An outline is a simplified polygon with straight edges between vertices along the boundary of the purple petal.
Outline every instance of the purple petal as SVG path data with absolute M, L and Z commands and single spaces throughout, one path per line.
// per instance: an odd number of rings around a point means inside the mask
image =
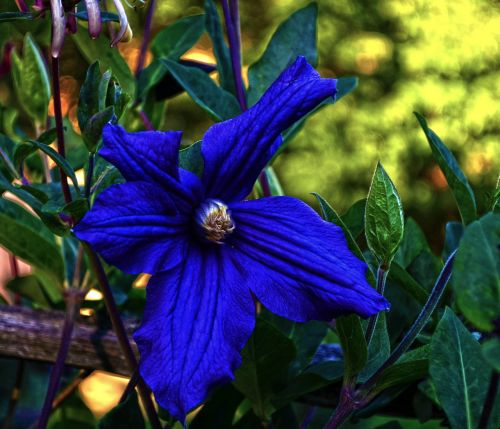
M 112 41 L 111 46 L 113 47 L 122 40 L 129 27 L 128 20 L 125 10 L 120 0 L 113 0 L 117 13 L 119 17 L 120 28 L 118 32 Z
M 98 0 L 85 0 L 86 7 L 88 16 L 88 27 L 89 35 L 94 39 L 98 37 L 101 31 L 102 24 L 101 21 L 101 14 Z
M 142 376 L 153 392 L 158 403 L 183 423 L 187 413 L 205 399 L 213 387 L 228 382 L 234 378 L 233 372 L 241 363 L 240 351 L 250 336 L 254 326 L 254 303 L 249 290 L 243 286 L 244 280 L 232 262 L 226 248 L 218 247 L 209 250 L 193 244 L 183 255 L 184 262 L 166 272 L 153 275 L 147 287 L 147 298 L 142 325 L 134 336 L 141 354 L 140 370 Z
M 107 125 L 103 131 L 103 146 L 99 154 L 118 168 L 127 181 L 150 181 L 163 187 L 178 199 L 182 200 L 190 206 L 194 205 L 201 197 L 201 183 L 194 174 L 178 169 L 178 156 L 181 137 L 181 132 L 173 131 L 168 132 L 152 131 L 147 131 L 128 133 L 121 126 Z
M 248 195 L 260 172 L 271 158 L 281 143 L 280 134 L 297 121 L 317 107 L 323 100 L 336 94 L 336 79 L 321 79 L 319 75 L 307 62 L 304 57 L 299 57 L 291 66 L 284 71 L 256 104 L 247 111 L 235 118 L 212 126 L 203 137 L 202 152 L 205 162 L 203 180 L 208 196 L 228 202 L 242 199 Z
M 289 197 L 274 197 L 231 204 L 230 209 L 236 227 L 233 240 L 230 244 L 240 254 L 239 259 L 242 266 L 246 267 L 250 287 L 260 301 L 271 311 L 281 316 L 297 321 L 304 321 L 312 319 L 330 320 L 339 315 L 355 313 L 363 317 L 367 317 L 389 308 L 388 302 L 371 287 L 365 277 L 367 266 L 350 251 L 342 231 L 339 227 L 324 221 L 307 205 L 296 199 Z
M 160 187 L 148 182 L 132 182 L 119 185 L 114 185 L 102 192 L 96 200 L 92 208 L 74 228 L 74 233 L 79 239 L 89 242 L 93 248 L 108 262 L 131 274 L 146 273 L 155 273 L 169 268 L 180 261 L 180 253 L 185 246 L 188 224 L 185 216 L 177 213 L 177 209 L 169 195 Z
M 52 32 L 51 53 L 52 57 L 57 58 L 59 55 L 63 45 L 65 36 L 66 23 L 66 19 L 63 7 L 61 0 L 52 0 L 50 1 L 52 20 Z

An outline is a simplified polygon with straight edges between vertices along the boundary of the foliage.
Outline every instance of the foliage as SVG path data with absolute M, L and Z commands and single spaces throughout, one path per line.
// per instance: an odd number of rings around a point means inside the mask
M 360 2 L 350 9 L 345 1 L 334 10 L 312 3 L 298 9 L 280 23 L 259 58 L 255 49 L 249 56 L 247 100 L 251 106 L 297 55 L 303 55 L 324 70 L 362 73 L 356 92 L 356 78 L 339 78 L 337 98 L 322 105 L 334 105 L 335 119 L 325 110 L 292 126 L 283 136 L 283 154 L 266 167 L 252 194 L 257 195 L 303 194 L 312 188 L 323 218 L 343 229 L 349 249 L 368 264 L 367 278 L 376 287 L 378 266 L 387 270 L 387 295 L 393 310 L 370 322 L 348 314 L 329 324 L 319 322 L 297 323 L 273 315 L 260 305 L 256 329 L 242 352 L 243 360 L 231 384 L 215 388 L 201 410 L 194 410 L 188 419 L 192 428 L 324 427 L 334 410 L 348 410 L 346 427 L 450 427 L 471 429 L 478 427 L 492 376 L 499 373 L 500 303 L 500 209 L 495 179 L 462 161 L 489 155 L 498 125 L 477 115 L 477 102 L 491 99 L 498 76 L 492 72 L 495 58 L 484 57 L 475 69 L 473 51 L 458 66 L 448 65 L 445 74 L 466 73 L 476 91 L 465 92 L 453 82 L 433 82 L 423 75 L 436 67 L 435 56 L 426 54 L 432 47 L 430 30 L 418 39 L 421 23 L 410 17 L 417 4 L 395 17 L 384 2 Z M 189 119 L 198 118 L 184 143 L 194 143 L 180 151 L 180 165 L 201 177 L 204 167 L 196 130 L 212 121 L 224 121 L 240 114 L 223 23 L 215 1 L 205 0 L 203 8 L 163 27 L 151 41 L 152 62 L 135 77 L 121 51 L 112 47 L 105 33 L 91 41 L 82 23 L 89 17 L 80 11 L 77 33 L 69 37 L 63 56 L 70 56 L 69 48 L 78 50 L 81 67 L 70 69 L 79 99 L 64 111 L 67 156 L 51 147 L 56 139 L 54 113 L 48 106 L 52 91 L 43 54 L 49 47 L 50 21 L 36 13 L 0 12 L 0 43 L 15 42 L 11 72 L 0 79 L 9 92 L 9 100 L 0 105 L 0 245 L 33 267 L 33 274 L 12 280 L 7 287 L 24 305 L 36 308 L 62 308 L 63 291 L 75 282 L 86 291 L 100 276 L 90 270 L 91 258 L 79 257 L 79 246 L 71 230 L 93 204 L 96 194 L 124 180 L 114 167 L 98 155 L 105 123 L 120 123 L 130 131 L 151 127 L 165 123 L 165 109 L 179 108 L 166 123 L 179 124 L 183 105 L 187 105 Z M 147 427 L 135 391 L 98 422 L 76 393 L 54 412 L 48 426 L 92 428 Z M 433 235 L 426 234 L 403 207 L 410 206 L 410 214 L 431 213 L 439 205 L 421 185 L 423 172 L 434 165 L 445 178 L 462 222 L 445 210 L 431 219 Z M 22 428 L 36 419 L 47 378 L 47 369 L 28 365 L 11 428 Z M 119 310 L 140 317 L 144 306 L 144 291 L 131 287 L 133 278 L 112 267 L 105 267 Z M 10 390 L 16 386 L 11 371 L 19 363 L 9 360 L 2 368 L 5 382 L 0 391 L 0 416 L 7 419 Z M 213 46 L 216 63 L 207 66 L 185 62 L 185 53 L 208 42 Z M 418 67 L 418 90 L 411 93 L 401 82 L 390 79 L 398 66 L 406 76 Z M 448 91 L 458 91 L 470 110 L 451 111 L 449 102 L 437 100 Z M 319 164 L 310 181 L 302 173 L 306 146 Z M 489 429 L 497 429 L 500 416 L 500 393 L 495 394 Z M 436 310 L 429 315 L 422 309 L 440 286 Z M 391 166 L 393 180 L 371 152 L 384 139 L 380 153 L 383 164 Z M 417 124 L 431 148 L 415 148 Z M 459 145 L 472 135 L 475 121 L 479 129 L 468 153 Z M 484 198 L 475 185 L 481 181 L 490 185 L 489 198 Z M 70 202 L 59 186 L 68 177 Z M 180 428 L 167 413 L 159 413 L 163 421 Z M 241 2 L 243 27 L 250 6 Z M 382 34 L 382 22 L 391 23 L 390 35 Z M 446 290 L 446 270 L 452 266 L 451 284 Z M 390 97 L 395 93 L 408 101 L 404 106 Z M 102 301 L 92 307 L 99 315 L 105 311 Z M 412 107 L 422 112 L 410 123 Z M 352 150 L 355 154 L 353 162 L 341 155 Z M 410 329 L 420 313 L 418 333 Z M 443 135 L 443 140 L 429 126 L 424 116 Z M 102 15 L 103 22 L 116 20 L 115 15 Z M 485 142 L 484 152 L 477 151 L 481 137 Z M 359 31 L 362 24 L 374 30 L 370 33 Z M 406 48 L 403 38 L 412 38 L 414 43 Z M 75 375 L 71 372 L 63 382 L 67 385 Z M 434 232 L 446 232 L 441 242 Z M 368 190 L 368 173 L 375 170 Z M 414 334 L 402 349 L 407 333 Z M 329 36 L 333 52 L 325 48 Z M 345 403 L 350 394 L 358 402 Z M 255 25 L 247 31 L 260 35 Z M 209 73 L 216 67 L 218 79 Z

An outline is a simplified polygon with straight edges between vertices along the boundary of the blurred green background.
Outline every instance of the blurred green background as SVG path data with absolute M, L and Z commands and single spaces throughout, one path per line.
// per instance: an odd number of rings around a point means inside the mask
M 458 219 L 458 213 L 444 178 L 432 160 L 430 150 L 412 112 L 417 111 L 426 116 L 430 125 L 454 153 L 478 195 L 479 205 L 494 187 L 499 172 L 500 102 L 500 3 L 486 0 L 425 1 L 360 0 L 320 0 L 318 33 L 319 51 L 319 70 L 323 76 L 359 76 L 359 87 L 342 101 L 321 111 L 310 119 L 275 165 L 286 192 L 315 205 L 311 192 L 319 192 L 341 213 L 357 200 L 366 196 L 376 161 L 380 159 L 400 191 L 407 214 L 415 218 L 427 233 L 436 251 L 440 249 L 446 220 Z M 294 11 L 306 5 L 309 1 L 273 0 L 240 1 L 244 70 L 259 58 L 276 27 Z M 211 122 L 210 118 L 184 94 L 168 102 L 163 128 L 185 130 L 184 144 L 199 140 Z M 66 111 L 74 117 L 76 110 L 75 100 L 86 69 L 85 61 L 68 37 L 62 54 L 63 88 L 67 96 Z M 203 1 L 175 1 L 161 0 L 154 16 L 153 35 L 180 17 L 203 12 Z M 127 10 L 134 34 L 132 41 L 119 47 L 133 71 L 139 49 L 146 8 L 137 0 Z M 209 39 L 205 34 L 187 57 L 210 61 L 213 57 Z M 37 34 L 37 40 L 50 40 L 48 25 L 29 23 L 23 25 Z M 0 42 L 21 38 L 13 24 L 0 26 Z M 5 77 L 0 80 L 0 102 L 5 106 L 14 101 L 4 93 L 8 85 Z M 10 4 L 2 3 L 1 9 L 12 10 L 14 1 Z M 141 124 L 127 121 L 129 130 Z

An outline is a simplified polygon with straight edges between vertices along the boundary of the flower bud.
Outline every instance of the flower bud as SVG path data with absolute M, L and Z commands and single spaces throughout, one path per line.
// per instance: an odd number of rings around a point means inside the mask
M 125 10 L 120 0 L 113 0 L 116 9 L 119 17 L 120 28 L 117 34 L 112 41 L 111 46 L 113 47 L 122 40 L 124 36 L 127 32 L 129 28 L 127 14 L 126 16 Z
M 101 31 L 102 24 L 101 21 L 101 14 L 98 2 L 97 0 L 85 0 L 86 7 L 88 16 L 88 29 L 90 37 L 94 39 L 98 37 Z
M 61 0 L 51 0 L 50 3 L 51 7 L 52 21 L 52 36 L 51 53 L 52 57 L 57 58 L 59 55 L 63 45 L 65 36 L 66 19 L 63 7 Z

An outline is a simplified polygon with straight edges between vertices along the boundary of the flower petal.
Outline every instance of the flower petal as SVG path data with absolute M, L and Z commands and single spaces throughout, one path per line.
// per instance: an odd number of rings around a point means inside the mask
M 262 199 L 231 204 L 229 208 L 236 227 L 230 244 L 240 255 L 239 261 L 246 269 L 250 278 L 249 285 L 259 300 L 271 311 L 281 316 L 297 321 L 304 321 L 312 319 L 330 320 L 339 315 L 355 313 L 363 317 L 367 317 L 389 308 L 389 303 L 368 284 L 365 275 L 367 266 L 350 251 L 341 229 L 333 224 L 324 221 L 309 207 L 299 200 L 289 197 L 272 197 Z
M 183 263 L 165 272 L 154 275 L 147 286 L 147 298 L 142 325 L 134 336 L 141 355 L 140 370 L 142 376 L 153 392 L 158 403 L 183 423 L 187 413 L 205 399 L 212 388 L 234 379 L 233 372 L 241 363 L 240 351 L 250 336 L 254 326 L 254 304 L 250 291 L 242 286 L 244 282 L 239 270 L 232 262 L 227 250 L 222 247 L 208 248 L 193 244 L 183 255 Z
M 200 198 L 201 186 L 197 177 L 193 174 L 178 168 L 179 147 L 182 133 L 175 131 L 164 132 L 154 131 L 148 131 L 128 133 L 120 126 L 107 124 L 103 131 L 103 146 L 99 154 L 118 168 L 127 181 L 150 181 L 159 184 L 171 193 L 181 199 L 190 202 L 192 206 Z M 179 172 L 181 172 L 181 180 L 179 180 Z M 183 182 L 187 182 L 183 187 Z
M 108 262 L 131 274 L 146 273 L 153 273 L 167 269 L 180 261 L 180 254 L 185 244 L 189 224 L 185 215 L 178 213 L 177 209 L 169 195 L 159 186 L 146 182 L 132 182 L 124 184 L 111 186 L 100 194 L 92 208 L 74 228 L 74 233 L 79 239 L 89 242 L 96 251 Z
M 205 162 L 203 181 L 208 197 L 217 198 L 227 202 L 239 200 L 248 195 L 260 172 L 271 158 L 281 143 L 280 134 L 298 120 L 310 112 L 327 98 L 336 95 L 336 79 L 321 79 L 319 75 L 307 62 L 304 57 L 299 57 L 291 66 L 284 71 L 256 104 L 247 111 L 235 118 L 212 126 L 203 137 L 202 154 Z

